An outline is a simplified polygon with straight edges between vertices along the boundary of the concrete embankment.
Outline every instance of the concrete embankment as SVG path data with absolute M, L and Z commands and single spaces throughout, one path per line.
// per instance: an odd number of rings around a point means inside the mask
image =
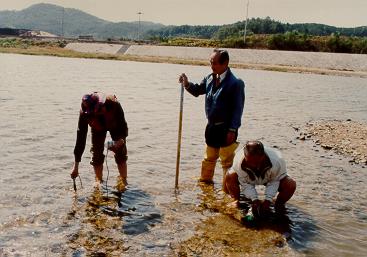
M 286 70 L 304 72 L 327 73 L 339 73 L 347 75 L 367 76 L 367 55 L 359 54 L 328 53 L 314 52 L 281 51 L 269 50 L 242 49 L 228 49 L 230 56 L 231 64 L 237 64 L 239 67 L 261 69 Z M 122 55 L 139 57 L 162 58 L 181 60 L 207 62 L 213 48 L 185 47 L 142 45 L 133 45 L 82 43 L 70 43 L 65 47 L 72 50 L 81 52 L 102 53 Z
M 123 46 L 124 45 L 118 44 L 117 44 L 97 43 L 68 43 L 65 48 L 71 50 L 79 52 L 88 53 L 96 53 L 113 54 L 117 54 Z

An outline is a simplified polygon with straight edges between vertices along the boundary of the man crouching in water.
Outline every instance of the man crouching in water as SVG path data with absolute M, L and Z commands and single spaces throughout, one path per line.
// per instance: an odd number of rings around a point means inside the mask
M 71 173 L 71 178 L 75 179 L 78 175 L 78 169 L 81 158 L 85 148 L 88 129 L 88 124 L 91 128 L 91 137 L 92 145 L 91 149 L 92 157 L 91 164 L 94 169 L 96 182 L 95 186 L 99 188 L 102 182 L 103 172 L 103 164 L 105 156 L 103 153 L 107 131 L 109 131 L 114 144 L 108 148 L 115 153 L 115 158 L 120 176 L 117 186 L 119 191 L 123 191 L 127 184 L 127 157 L 126 138 L 128 135 L 128 129 L 123 110 L 115 95 L 108 95 L 98 92 L 93 93 L 84 95 L 82 98 L 81 108 L 79 117 L 76 144 L 74 150 L 75 161 Z
M 238 202 L 240 198 L 240 186 L 245 197 L 251 201 L 253 215 L 260 217 L 267 217 L 270 213 L 270 205 L 277 193 L 278 193 L 275 203 L 275 210 L 282 213 L 285 209 L 285 204 L 293 195 L 296 189 L 296 183 L 292 178 L 287 175 L 286 164 L 279 151 L 269 147 L 264 147 L 260 141 L 248 141 L 243 149 L 235 154 L 234 164 L 227 174 L 225 180 L 225 191 L 228 193 Z M 265 185 L 265 197 L 264 201 L 261 201 L 255 188 L 256 185 Z

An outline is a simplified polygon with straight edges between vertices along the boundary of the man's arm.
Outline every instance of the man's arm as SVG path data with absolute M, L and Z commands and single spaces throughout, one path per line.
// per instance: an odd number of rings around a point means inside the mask
M 230 124 L 230 131 L 235 132 L 236 132 L 241 125 L 241 120 L 244 107 L 245 99 L 245 92 L 244 90 L 245 86 L 243 81 L 239 79 L 232 93 L 233 97 L 233 113 L 232 118 Z
M 117 130 L 120 131 L 121 134 L 124 140 L 128 135 L 128 126 L 126 121 L 125 118 L 124 112 L 122 107 L 120 103 L 118 102 L 116 102 L 116 116 L 118 126 Z
M 245 197 L 251 200 L 252 201 L 258 200 L 258 194 L 256 190 L 255 185 L 254 185 L 247 183 L 243 183 L 245 184 L 241 184 L 243 188 L 243 190 Z
M 128 130 L 127 121 L 126 123 L 124 112 L 121 105 L 118 101 L 114 101 L 110 104 L 113 104 L 113 113 L 115 120 L 116 118 L 117 127 L 112 131 L 110 131 L 111 135 L 113 135 L 114 144 L 113 145 L 108 147 L 108 150 L 110 150 L 116 153 L 126 142 L 126 138 L 128 135 Z
M 265 200 L 267 200 L 272 201 L 278 191 L 280 183 L 280 180 L 284 178 L 287 174 L 284 160 L 280 158 L 278 162 L 273 164 L 269 181 L 266 185 L 265 194 Z
M 275 196 L 278 191 L 279 187 L 280 181 L 276 180 L 277 181 L 272 181 L 268 183 L 267 183 L 265 191 L 265 200 L 267 200 L 271 202 L 272 200 Z
M 81 113 L 80 113 L 78 122 L 77 137 L 75 146 L 74 151 L 75 162 L 79 162 L 81 161 L 81 157 L 83 153 L 85 148 L 87 135 L 88 131 L 88 122 L 85 115 Z
M 187 77 L 184 73 L 182 74 L 181 74 L 179 78 L 179 82 L 183 84 L 184 88 L 191 94 L 196 97 L 198 97 L 198 96 L 206 93 L 206 82 L 207 78 L 204 78 L 201 82 L 200 84 L 195 84 L 191 82 L 189 82 Z
M 78 175 L 78 169 L 82 154 L 83 154 L 85 148 L 86 140 L 88 129 L 88 122 L 86 118 L 86 116 L 81 113 L 80 113 L 78 122 L 78 126 L 76 144 L 74 150 L 74 159 L 75 159 L 73 167 L 71 173 L 71 178 L 75 179 Z
M 200 84 L 195 84 L 190 82 L 188 87 L 186 88 L 185 89 L 191 94 L 196 97 L 197 97 L 206 93 L 206 79 L 203 79 Z

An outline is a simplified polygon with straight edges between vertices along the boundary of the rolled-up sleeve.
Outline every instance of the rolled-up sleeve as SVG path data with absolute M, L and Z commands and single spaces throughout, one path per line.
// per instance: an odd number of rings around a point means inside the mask
M 250 184 L 246 183 L 242 185 L 243 189 L 242 191 L 246 198 L 251 199 L 251 201 L 257 200 L 258 198 L 258 194 L 256 190 L 255 185 Z
M 255 184 L 248 183 L 250 182 L 250 180 L 247 174 L 241 170 L 241 171 L 236 172 L 238 176 L 238 180 L 241 187 L 241 190 L 245 197 L 252 200 L 253 201 L 257 199 L 258 199 L 258 194 L 255 187 Z
M 275 196 L 278 190 L 280 182 L 278 181 L 273 181 L 269 183 L 268 183 L 265 190 L 265 200 L 267 200 L 272 201 L 272 200 Z
M 274 198 L 278 191 L 280 183 L 280 180 L 287 176 L 285 161 L 281 158 L 279 160 L 278 158 L 278 163 L 272 167 L 271 175 L 269 179 L 270 182 L 267 183 L 265 191 L 265 199 L 270 201 Z

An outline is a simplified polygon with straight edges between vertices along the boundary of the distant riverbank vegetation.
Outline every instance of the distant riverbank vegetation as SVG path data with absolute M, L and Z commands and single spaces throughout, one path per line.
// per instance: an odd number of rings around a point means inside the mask
M 310 23 L 289 24 L 273 20 L 269 17 L 265 18 L 253 18 L 248 20 L 247 29 L 247 33 L 252 34 L 264 34 L 268 35 L 273 34 L 282 34 L 289 32 L 297 31 L 298 33 L 305 34 L 312 36 L 328 36 L 332 34 L 338 34 L 342 36 L 355 37 L 367 37 L 367 26 L 363 26 L 351 28 L 341 28 L 322 24 Z M 245 21 L 241 21 L 232 24 L 224 25 L 219 25 L 211 26 L 213 25 L 195 26 L 188 25 L 176 26 L 168 26 L 158 29 L 151 30 L 145 33 L 144 37 L 155 36 L 166 38 L 167 37 L 188 37 L 223 40 L 229 38 L 244 35 Z
M 222 48 L 237 48 L 262 49 L 296 51 L 326 52 L 343 53 L 367 54 L 367 37 L 354 37 L 342 36 L 338 34 L 333 34 L 329 36 L 313 36 L 294 31 L 281 34 L 267 35 L 263 35 L 251 34 L 246 37 L 246 42 L 245 44 L 243 36 L 231 37 L 220 40 L 216 39 L 189 38 L 181 37 L 173 37 L 165 38 L 155 37 L 143 42 L 149 44 L 172 46 L 203 47 Z M 10 38 L 0 38 L 0 49 L 11 49 L 11 48 L 24 50 L 32 48 L 54 50 L 60 50 L 66 46 L 67 42 L 64 40 L 40 40 L 32 39 Z M 133 44 L 142 42 L 130 42 Z
M 239 22 L 233 24 L 217 26 L 191 26 L 187 25 L 179 26 L 168 26 L 157 30 L 153 30 L 146 33 L 144 37 L 164 45 L 187 46 L 210 47 L 247 48 L 280 50 L 303 51 L 328 52 L 348 53 L 367 54 L 367 26 L 351 28 L 339 28 L 322 24 L 307 23 L 297 24 L 282 23 L 271 19 L 268 17 L 264 19 L 256 18 L 248 20 L 247 29 L 246 44 L 244 41 L 244 35 L 245 21 Z
M 14 48 L 27 49 L 31 47 L 36 47 L 40 48 L 44 47 L 53 48 L 62 48 L 66 46 L 66 41 L 63 40 L 51 41 L 42 40 L 24 39 L 12 37 L 8 37 L 10 38 L 0 38 L 0 48 Z
M 341 36 L 338 34 L 333 34 L 329 36 L 312 36 L 294 31 L 296 32 L 287 32 L 282 34 L 266 35 L 261 35 L 251 34 L 246 37 L 246 44 L 243 37 L 232 37 L 221 40 L 215 39 L 185 38 L 182 37 L 178 38 L 153 38 L 151 39 L 161 45 L 176 46 L 208 47 L 235 48 L 266 49 L 277 50 L 300 51 L 326 52 L 345 53 L 367 54 L 367 37 L 353 37 Z

